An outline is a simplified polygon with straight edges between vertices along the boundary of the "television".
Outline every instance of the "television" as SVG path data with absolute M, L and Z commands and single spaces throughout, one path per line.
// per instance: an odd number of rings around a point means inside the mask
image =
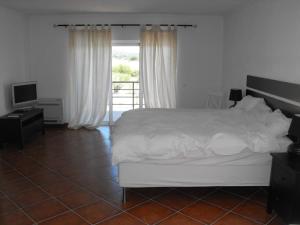
M 37 103 L 37 82 L 25 82 L 23 83 L 14 83 L 11 88 L 12 90 L 12 104 L 14 108 L 24 108 L 31 107 L 35 104 Z

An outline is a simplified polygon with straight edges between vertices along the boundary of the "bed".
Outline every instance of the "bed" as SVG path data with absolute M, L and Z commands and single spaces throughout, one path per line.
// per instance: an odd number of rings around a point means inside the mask
M 158 127 L 160 126 L 159 120 L 166 122 L 170 128 L 170 134 L 174 129 L 177 119 L 186 116 L 187 123 L 190 117 L 197 122 L 197 115 L 203 121 L 210 119 L 210 114 L 218 116 L 215 118 L 225 118 L 221 124 L 225 123 L 225 128 L 228 129 L 226 117 L 232 117 L 231 112 L 204 111 L 200 113 L 195 110 L 188 111 L 185 109 L 161 113 L 157 110 L 136 112 L 129 114 L 120 125 L 117 125 L 113 133 L 113 149 L 114 163 L 119 166 L 118 181 L 124 192 L 124 201 L 126 201 L 126 188 L 145 187 L 190 187 L 213 186 L 268 186 L 271 167 L 270 147 L 276 149 L 271 145 L 274 141 L 266 137 L 246 136 L 249 140 L 257 138 L 256 142 L 251 142 L 251 147 L 247 146 L 240 152 L 231 152 L 234 148 L 225 150 L 232 153 L 229 154 L 214 154 L 217 152 L 205 151 L 201 151 L 199 156 L 194 153 L 198 151 L 188 151 L 201 144 L 201 140 L 195 143 L 186 137 L 181 137 L 178 140 L 188 139 L 182 147 L 179 140 L 174 151 L 170 149 L 163 154 L 160 153 L 174 145 L 174 140 L 171 135 L 179 135 L 175 132 L 170 135 L 170 139 L 159 139 L 160 135 L 156 135 L 151 143 L 147 142 L 141 137 L 130 139 L 130 135 L 127 135 L 124 143 L 116 143 L 115 140 L 118 136 L 118 131 L 123 124 L 123 129 L 136 130 L 135 135 L 137 136 L 145 130 L 138 130 L 139 126 L 144 126 L 135 124 L 135 119 L 138 118 L 143 122 L 147 117 L 143 118 L 147 113 L 154 114 L 149 118 L 156 118 L 163 115 L 160 119 L 151 121 Z M 247 78 L 247 84 L 246 95 L 257 97 L 264 98 L 267 105 L 274 109 L 279 109 L 288 117 L 300 112 L 300 85 L 257 77 L 248 75 Z M 285 151 L 286 147 L 290 142 L 286 138 L 277 142 L 276 151 Z M 253 144 L 263 141 L 269 142 L 268 149 L 260 148 Z M 241 115 L 241 121 L 248 120 L 248 116 Z M 180 129 L 184 129 L 184 120 L 183 123 L 177 123 Z M 249 123 L 245 126 L 251 126 L 252 115 L 250 115 Z M 128 153 L 122 153 L 127 144 Z M 187 133 L 189 129 L 193 130 L 193 126 L 185 128 Z M 227 135 L 224 140 L 224 150 L 226 145 Z M 138 151 L 140 157 L 134 157 Z M 217 122 L 214 127 L 221 126 Z M 242 126 L 237 125 L 241 130 L 245 124 Z M 148 146 L 144 151 L 142 150 L 147 144 Z M 218 141 L 222 144 L 222 138 Z M 207 117 L 202 118 L 205 113 Z M 195 127 L 202 124 L 195 124 Z M 247 135 L 250 130 L 246 130 Z M 168 145 L 169 141 L 173 145 Z M 167 116 L 172 114 L 176 116 Z M 210 129 L 205 131 L 209 133 Z M 133 124 L 131 128 L 129 124 Z M 151 150 L 148 155 L 149 148 Z M 152 158 L 148 157 L 151 154 Z

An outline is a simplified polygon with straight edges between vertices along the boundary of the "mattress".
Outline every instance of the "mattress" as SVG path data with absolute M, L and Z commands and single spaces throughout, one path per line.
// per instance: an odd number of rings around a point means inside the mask
M 202 165 L 220 165 L 218 166 L 227 165 L 241 165 L 239 166 L 248 165 L 265 165 L 270 163 L 272 159 L 271 155 L 267 153 L 254 153 L 250 151 L 242 151 L 244 152 L 238 154 L 227 156 L 221 156 L 217 155 L 213 157 L 201 158 L 176 158 L 164 160 L 148 160 L 137 163 L 145 164 L 162 165 L 197 165 L 199 166 Z
M 212 163 L 226 160 L 230 161 L 248 156 L 252 153 L 259 153 L 282 152 L 281 142 L 285 142 L 285 146 L 291 142 L 286 138 L 275 135 L 267 126 L 267 118 L 272 118 L 270 111 L 263 114 L 256 112 L 246 112 L 238 110 L 212 110 L 166 109 L 145 109 L 125 112 L 120 119 L 116 122 L 112 135 L 112 160 L 114 165 L 124 162 L 142 162 L 146 160 L 151 160 L 156 163 L 163 159 L 167 163 L 181 163 L 176 159 L 192 162 L 199 159 L 207 160 Z

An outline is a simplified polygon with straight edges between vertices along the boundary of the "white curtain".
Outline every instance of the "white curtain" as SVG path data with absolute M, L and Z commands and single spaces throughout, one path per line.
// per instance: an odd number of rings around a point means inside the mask
M 140 42 L 141 40 L 141 80 L 144 93 L 145 104 L 146 108 L 176 108 L 176 96 L 177 74 L 177 30 L 173 27 L 169 27 L 164 30 L 158 26 L 153 26 L 150 30 L 146 27 L 142 28 Z
M 108 96 L 110 92 L 111 84 L 111 30 L 107 28 L 86 27 L 83 29 L 69 28 L 69 58 L 68 93 L 68 118 L 69 128 L 77 129 L 81 127 L 92 128 L 90 129 L 99 127 L 106 113 Z

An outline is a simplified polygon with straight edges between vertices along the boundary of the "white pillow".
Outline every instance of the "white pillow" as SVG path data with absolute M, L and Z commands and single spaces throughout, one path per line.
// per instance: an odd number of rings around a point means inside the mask
M 283 137 L 287 135 L 291 123 L 291 119 L 288 118 L 278 109 L 273 112 L 267 115 L 265 124 L 268 132 L 277 137 Z
M 247 95 L 239 102 L 238 101 L 237 105 L 233 108 L 245 111 L 249 111 L 266 112 L 271 112 L 271 108 L 267 106 L 263 98 L 251 97 L 253 96 Z
M 263 113 L 268 113 L 272 112 L 272 109 L 268 106 L 266 104 L 263 98 L 261 102 L 260 100 L 251 110 L 248 111 L 253 111 Z
M 207 146 L 207 149 L 209 149 L 218 155 L 232 155 L 237 154 L 241 152 L 245 149 L 247 148 L 247 144 L 240 138 L 235 135 L 232 134 L 218 133 L 214 135 L 210 141 Z

